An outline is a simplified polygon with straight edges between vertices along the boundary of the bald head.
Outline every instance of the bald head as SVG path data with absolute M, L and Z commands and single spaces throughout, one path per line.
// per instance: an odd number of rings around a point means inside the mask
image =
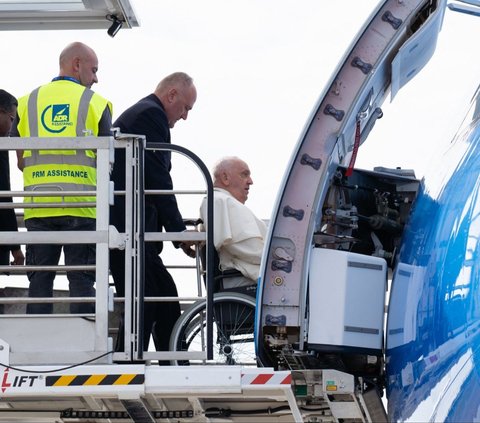
M 193 83 L 193 79 L 187 74 L 182 72 L 176 72 L 164 78 L 157 86 L 154 93 L 161 101 L 167 116 L 169 127 L 173 128 L 176 122 L 180 119 L 186 120 L 189 112 L 193 107 L 196 101 L 197 95 L 196 89 Z
M 60 55 L 59 62 L 60 69 L 59 76 L 71 77 L 77 79 L 84 86 L 90 89 L 93 84 L 99 82 L 96 75 L 98 70 L 98 59 L 93 49 L 80 42 L 73 42 L 64 48 Z
M 223 158 L 215 165 L 213 170 L 214 182 L 214 186 L 220 188 L 224 189 L 240 202 L 244 204 L 248 198 L 249 188 L 253 183 L 249 167 L 244 161 L 237 157 L 232 156 Z

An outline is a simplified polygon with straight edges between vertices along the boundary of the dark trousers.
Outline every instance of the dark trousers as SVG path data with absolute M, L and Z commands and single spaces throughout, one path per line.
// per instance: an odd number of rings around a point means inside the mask
M 65 265 L 95 265 L 96 251 L 94 244 L 53 244 L 49 245 L 41 244 L 29 244 L 26 248 L 26 264 L 39 266 L 58 265 L 63 246 Z M 25 220 L 25 225 L 28 231 L 95 231 L 96 225 L 95 219 L 89 218 L 65 216 L 57 217 L 33 218 Z M 71 297 L 95 297 L 94 285 L 95 281 L 95 271 L 72 271 L 66 273 L 69 281 L 69 291 Z M 51 271 L 36 271 L 27 273 L 29 280 L 29 297 L 53 297 L 53 285 L 56 273 Z M 27 304 L 27 314 L 47 314 L 52 313 L 53 303 L 44 303 L 42 304 Z M 71 313 L 94 313 L 95 309 L 94 303 L 71 303 L 70 308 Z
M 178 301 L 160 303 L 150 302 L 145 302 L 144 309 L 144 331 L 143 336 L 144 350 L 148 349 L 149 340 L 151 334 L 153 336 L 154 344 L 157 351 L 167 351 L 169 348 L 169 341 L 172 329 L 176 321 L 180 315 L 180 306 Z M 165 267 L 154 244 L 145 243 L 145 266 L 144 293 L 145 297 L 158 297 L 163 296 L 177 297 L 178 293 L 174 281 L 172 277 Z M 110 255 L 110 268 L 112 276 L 114 280 L 116 290 L 118 295 L 123 297 L 125 294 L 125 284 L 124 269 L 125 255 L 124 251 L 116 250 L 111 250 Z M 123 324 L 120 328 L 119 339 L 117 343 L 117 350 L 123 350 Z
M 4 248 L 0 247 L 0 265 L 7 265 L 9 264 L 10 252 L 9 250 Z

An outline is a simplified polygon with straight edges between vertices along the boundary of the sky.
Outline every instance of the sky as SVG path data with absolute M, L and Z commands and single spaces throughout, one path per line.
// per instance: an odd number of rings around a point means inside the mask
M 338 0 L 334 2 L 315 0 L 181 0 L 131 0 L 141 27 L 121 30 L 113 39 L 103 30 L 1 32 L 3 57 L 0 75 L 1 87 L 19 97 L 58 75 L 58 54 L 70 41 L 82 41 L 94 48 L 99 59 L 99 83 L 92 88 L 114 104 L 114 118 L 136 101 L 152 92 L 159 80 L 173 71 L 185 71 L 194 78 L 198 93 L 197 101 L 187 121 L 178 122 L 172 133 L 172 142 L 194 151 L 210 169 L 220 157 L 236 154 L 249 164 L 254 182 L 247 204 L 262 218 L 269 219 L 289 159 L 310 113 L 352 40 L 377 5 L 377 0 Z M 414 168 L 421 177 L 432 154 L 450 141 L 480 77 L 480 60 L 474 40 L 480 39 L 480 19 L 447 11 L 443 29 L 440 35 L 436 55 L 422 72 L 399 93 L 391 105 L 388 98 L 383 107 L 384 115 L 358 153 L 357 166 L 367 168 L 378 166 Z M 203 189 L 202 177 L 185 158 L 175 155 L 173 161 L 174 186 L 179 189 L 192 188 L 191 184 Z M 185 217 L 197 216 L 196 200 L 180 204 Z
M 141 98 L 151 93 L 162 78 L 173 71 L 185 71 L 193 77 L 198 91 L 197 101 L 187 120 L 178 122 L 172 132 L 172 142 L 184 146 L 198 155 L 210 169 L 220 157 L 237 155 L 249 164 L 254 182 L 247 205 L 261 218 L 269 219 L 288 162 L 308 117 L 346 50 L 377 4 L 377 0 L 181 0 L 131 0 L 141 27 L 121 30 L 112 40 L 104 30 L 73 31 L 0 32 L 3 57 L 0 72 L 0 86 L 18 97 L 47 82 L 58 73 L 58 54 L 71 41 L 81 41 L 94 48 L 99 59 L 99 83 L 92 88 L 114 104 L 114 117 Z M 376 125 L 357 155 L 357 167 L 368 169 L 378 166 L 411 168 L 420 179 L 431 165 L 431 159 L 441 155 L 453 137 L 480 79 L 480 57 L 477 44 L 480 37 L 480 19 L 447 11 L 435 56 L 416 78 L 399 92 L 391 104 L 388 97 L 383 107 L 384 116 Z M 172 175 L 176 189 L 204 188 L 203 180 L 195 167 L 182 157 L 174 155 Z M 183 217 L 197 217 L 200 198 L 179 201 Z M 21 175 L 12 169 L 14 186 L 21 187 Z

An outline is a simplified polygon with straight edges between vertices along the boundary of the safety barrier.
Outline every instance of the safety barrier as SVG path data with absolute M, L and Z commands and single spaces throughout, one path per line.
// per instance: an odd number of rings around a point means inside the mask
M 143 157 L 145 145 L 144 137 L 117 133 L 115 137 L 51 138 L 0 138 L 0 150 L 15 150 L 56 149 L 95 150 L 97 154 L 97 186 L 95 191 L 82 191 L 82 195 L 95 198 L 93 202 L 73 203 L 62 202 L 62 207 L 97 207 L 96 231 L 12 232 L 0 232 L 0 244 L 96 244 L 96 261 L 94 266 L 14 266 L 6 265 L 0 266 L 0 273 L 23 274 L 33 271 L 54 271 L 60 273 L 71 271 L 95 271 L 96 297 L 75 297 L 57 296 L 46 298 L 31 298 L 25 296 L 28 283 L 26 276 L 24 288 L 3 289 L 9 296 L 0 297 L 0 305 L 5 310 L 0 316 L 0 363 L 9 365 L 76 364 L 85 362 L 108 363 L 119 361 L 188 359 L 201 357 L 205 359 L 212 356 L 211 310 L 208 317 L 207 334 L 210 340 L 207 350 L 196 354 L 189 352 L 148 352 L 142 341 L 144 301 L 164 302 L 169 301 L 194 302 L 199 297 L 159 298 L 145 298 L 142 285 L 144 268 L 143 249 L 144 242 L 165 241 L 190 241 L 207 243 L 208 257 L 212 257 L 211 233 L 190 232 L 178 233 L 143 233 L 143 198 L 145 194 L 167 195 L 176 194 L 207 194 L 209 215 L 213 217 L 212 198 L 213 187 L 208 170 L 198 157 L 184 148 L 172 145 L 156 144 L 154 149 L 167 149 L 181 153 L 191 159 L 204 175 L 207 188 L 203 190 L 181 192 L 168 190 L 155 192 L 145 192 L 143 186 Z M 127 256 L 135 259 L 125 261 L 126 289 L 124 298 L 115 296 L 109 280 L 109 250 L 115 248 L 124 249 Z M 26 314 L 22 311 L 27 303 L 54 303 L 65 309 L 65 304 L 95 302 L 95 314 L 73 314 L 63 311 L 55 314 L 41 315 Z M 126 149 L 126 191 L 115 191 L 110 175 L 114 160 L 114 148 Z M 27 191 L 0 191 L 0 197 L 14 197 L 14 202 L 0 202 L 0 208 L 13 208 L 19 211 L 32 205 L 21 202 L 18 198 L 37 196 L 58 196 L 58 190 L 37 192 Z M 125 232 L 120 233 L 110 223 L 109 210 L 114 200 L 114 195 L 125 195 L 126 209 Z M 121 308 L 124 309 L 124 340 L 123 351 L 115 353 L 113 340 Z M 78 191 L 62 191 L 62 197 L 78 196 Z M 58 207 L 59 203 L 42 203 L 42 207 Z M 213 296 L 209 287 L 206 296 L 208 305 Z M 207 270 L 207 281 L 212 279 Z M 202 278 L 197 272 L 198 282 Z

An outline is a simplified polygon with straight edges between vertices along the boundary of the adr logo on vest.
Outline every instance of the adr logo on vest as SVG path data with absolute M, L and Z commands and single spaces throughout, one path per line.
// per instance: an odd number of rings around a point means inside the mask
M 46 107 L 41 114 L 41 118 L 42 126 L 49 132 L 57 134 L 62 132 L 69 126 L 74 125 L 70 120 L 70 104 L 54 104 Z

